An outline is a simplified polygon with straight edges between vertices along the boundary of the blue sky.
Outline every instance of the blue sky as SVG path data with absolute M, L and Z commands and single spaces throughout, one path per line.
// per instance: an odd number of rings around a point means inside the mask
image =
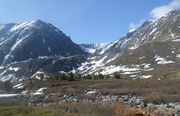
M 67 35 L 70 36 L 73 41 L 77 43 L 97 43 L 113 41 L 119 38 L 127 32 L 128 32 L 130 25 L 133 26 L 146 19 L 152 18 L 151 14 L 152 10 L 160 6 L 164 5 L 168 5 L 173 0 L 0 0 L 0 23 L 12 23 L 10 22 L 18 23 L 26 21 L 35 20 L 39 19 L 53 24 L 60 29 Z

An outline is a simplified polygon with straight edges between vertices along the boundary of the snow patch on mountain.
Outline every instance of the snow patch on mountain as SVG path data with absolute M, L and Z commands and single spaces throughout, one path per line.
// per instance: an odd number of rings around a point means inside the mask
M 131 72 L 131 73 L 135 71 L 138 71 L 140 69 L 138 68 L 130 68 L 124 65 L 120 66 L 110 65 L 112 66 L 105 67 L 105 68 L 101 73 L 101 74 L 106 75 L 112 74 L 116 72 Z
M 154 28 L 150 33 L 150 35 L 154 33 L 157 29 L 158 28 Z
M 176 57 L 179 58 L 180 58 L 180 54 L 177 54 Z
M 95 44 L 80 44 L 80 45 L 82 49 L 83 50 L 85 50 L 83 51 L 89 53 L 94 54 L 92 53 L 103 54 L 101 53 L 105 50 L 103 49 L 106 49 L 106 46 L 110 43 L 97 43 Z
M 91 48 L 84 48 L 84 51 L 88 53 L 92 53 L 91 54 L 96 52 L 97 49 L 93 48 L 95 49 Z
M 1 98 L 14 97 L 20 95 L 18 94 L 0 94 L 0 98 Z
M 10 50 L 5 56 L 2 64 L 4 64 L 7 59 L 12 56 L 12 51 L 13 51 L 26 39 L 28 39 L 26 38 L 30 36 L 30 34 L 29 34 L 24 37 L 19 39 L 19 37 L 16 42 L 10 49 Z M 1 45 L 1 44 L 0 43 L 0 45 Z
M 108 56 L 104 56 L 104 57 L 96 59 L 89 61 L 87 61 L 81 64 L 82 65 L 78 68 L 76 69 L 79 71 L 81 71 L 81 73 L 85 73 L 89 71 L 90 71 L 89 74 L 97 73 L 95 72 L 104 66 L 106 62 L 104 62 L 107 57 Z
M 153 68 L 151 68 L 151 64 L 145 64 L 147 63 L 133 65 L 127 66 L 129 65 L 111 65 L 107 66 L 106 64 L 108 63 L 105 61 L 106 57 L 106 56 L 100 60 L 97 62 L 98 61 L 93 61 L 82 63 L 82 65 L 78 68 L 79 69 L 77 70 L 82 72 L 83 75 L 83 73 L 88 74 L 98 74 L 100 73 L 104 75 L 110 75 L 116 72 L 119 72 L 120 74 L 129 75 L 140 73 L 142 70 L 145 71 L 150 71 L 155 69 Z
M 18 45 L 20 45 L 26 38 L 27 40 L 27 36 L 28 37 L 32 34 L 30 34 L 26 35 L 26 36 L 22 38 L 18 38 L 16 42 L 12 47 L 10 51 L 11 53 L 16 47 L 17 49 Z
M 105 62 L 108 63 L 109 63 L 113 61 L 117 58 L 118 58 L 119 54 L 117 54 L 117 55 Z
M 157 63 L 158 64 L 167 64 L 176 63 L 173 61 L 167 60 L 164 58 L 157 55 L 155 55 L 155 60 Z
M 173 40 L 173 42 L 180 42 L 180 38 L 176 38 L 178 39 Z
M 5 82 L 11 80 L 11 82 L 15 82 L 16 78 L 14 74 L 9 74 L 4 76 L 0 75 L 0 81 Z
M 24 87 L 22 83 L 20 83 L 18 84 L 13 86 L 13 88 L 18 89 L 23 89 Z
M 0 31 L 5 28 L 5 25 L 1 24 L 0 25 Z
M 147 79 L 153 77 L 153 75 L 144 75 L 140 76 L 140 79 Z
M 21 68 L 17 67 L 9 67 L 9 70 L 12 71 L 16 72 Z
M 51 52 L 51 48 L 49 46 L 48 48 L 49 54 Z
M 129 33 L 133 32 L 138 28 L 133 28 L 129 30 Z
M 140 46 L 137 45 L 136 45 L 129 47 L 130 50 L 134 50 L 138 48 Z
M 12 27 L 10 31 L 17 31 L 17 30 L 25 28 L 25 29 L 30 28 L 37 27 L 34 23 L 37 21 L 35 20 L 33 21 L 26 22 L 19 24 L 15 25 L 13 28 Z
M 4 68 L 3 66 L 0 66 L 0 70 Z
M 43 94 L 43 91 L 48 88 L 44 87 L 44 88 L 40 88 L 34 93 L 30 93 L 33 95 L 39 95 Z

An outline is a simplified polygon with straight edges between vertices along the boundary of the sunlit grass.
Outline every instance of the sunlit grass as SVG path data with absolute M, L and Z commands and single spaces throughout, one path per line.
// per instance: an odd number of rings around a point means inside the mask
M 40 107 L 36 107 L 32 108 L 33 107 L 17 106 L 0 106 L 0 116 L 98 116 L 92 113 L 88 114 L 75 113 L 71 113 L 65 112 L 59 108 L 56 107 L 55 109 L 55 107 L 51 108 Z

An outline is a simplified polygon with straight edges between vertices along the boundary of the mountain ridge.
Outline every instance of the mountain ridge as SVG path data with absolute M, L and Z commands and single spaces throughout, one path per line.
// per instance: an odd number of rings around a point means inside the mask
M 113 42 L 108 49 L 105 50 L 103 54 L 96 56 L 93 55 L 89 57 L 89 60 L 83 64 L 79 69 L 80 72 L 83 72 L 83 74 L 97 74 L 101 73 L 106 75 L 111 74 L 118 72 L 119 74 L 127 76 L 140 77 L 142 71 L 148 76 L 155 77 L 161 77 L 166 72 L 162 71 L 158 72 L 162 73 L 157 76 L 156 71 L 157 73 L 158 68 L 163 67 L 161 68 L 168 71 L 166 73 L 172 73 L 174 68 L 174 73 L 180 69 L 176 66 L 179 64 L 179 42 L 180 34 L 179 36 L 180 31 L 178 25 L 180 25 L 180 11 L 172 11 L 165 16 L 160 18 L 161 19 L 145 21 L 143 24 L 133 31 L 130 32 L 121 38 Z M 173 67 L 168 72 L 169 66 Z M 143 71 L 141 67 L 144 67 Z M 171 75 L 176 75 L 175 73 Z
M 76 44 L 67 36 L 60 30 L 56 27 L 49 23 L 46 23 L 40 20 L 26 22 L 18 24 L 7 24 L 7 26 L 0 25 L 0 60 L 1 64 L 0 73 L 0 79 L 6 80 L 15 78 L 16 80 L 23 79 L 32 78 L 31 76 L 37 73 L 38 71 L 43 72 L 53 73 L 64 72 L 72 72 L 75 68 L 76 72 L 78 72 L 84 75 L 91 74 L 98 74 L 111 75 L 116 72 L 123 76 L 128 77 L 138 78 L 151 77 L 164 77 L 164 75 L 170 75 L 174 76 L 178 75 L 179 68 L 180 54 L 180 46 L 179 48 L 180 40 L 180 11 L 172 11 L 166 15 L 156 20 L 150 20 L 146 21 L 136 29 L 127 33 L 126 35 L 119 39 L 115 41 L 103 44 Z

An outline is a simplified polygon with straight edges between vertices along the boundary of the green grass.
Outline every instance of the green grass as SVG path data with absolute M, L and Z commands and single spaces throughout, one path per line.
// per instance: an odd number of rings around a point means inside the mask
M 0 106 L 0 116 L 98 116 L 92 113 L 93 114 L 85 114 L 73 113 L 69 113 L 65 112 L 62 110 L 58 108 L 52 107 L 54 108 L 50 108 L 40 107 L 42 108 L 37 107 L 31 108 L 33 107 L 16 106 Z

